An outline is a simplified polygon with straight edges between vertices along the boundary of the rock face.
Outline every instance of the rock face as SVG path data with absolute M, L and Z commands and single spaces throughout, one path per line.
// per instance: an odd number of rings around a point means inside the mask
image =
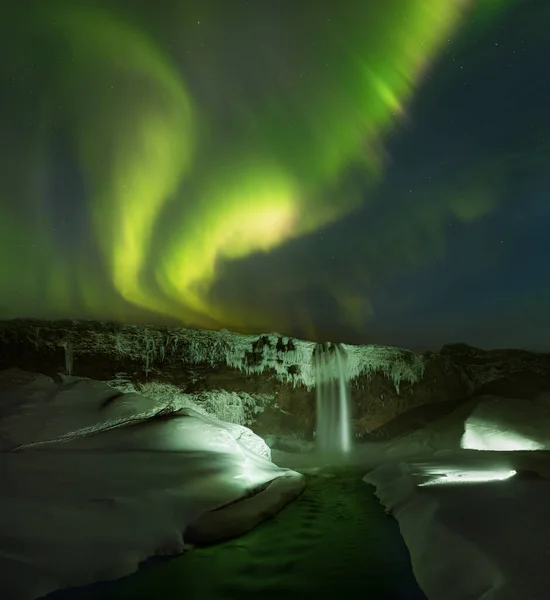
M 511 349 L 486 351 L 463 344 L 453 344 L 444 346 L 439 354 L 448 358 L 459 367 L 467 384 L 469 392 L 478 395 L 491 395 L 512 398 L 529 399 L 542 392 L 550 390 L 550 353 L 535 353 L 522 350 L 515 350 Z
M 315 395 L 312 362 L 314 343 L 273 334 L 248 336 L 228 332 L 126 325 L 85 321 L 54 321 L 13 320 L 0 322 L 0 369 L 15 367 L 52 376 L 63 373 L 106 381 L 121 390 L 134 390 L 146 395 L 177 394 L 187 396 L 192 404 L 223 419 L 249 425 L 260 436 L 293 438 L 303 441 L 313 440 L 315 421 Z M 519 351 L 485 351 L 463 345 L 445 346 L 440 353 L 417 354 L 402 349 L 379 346 L 344 346 L 349 358 L 354 436 L 358 438 L 375 438 L 402 434 L 444 415 L 476 393 L 505 395 L 506 390 L 516 398 L 530 398 L 536 393 L 550 389 L 550 356 Z

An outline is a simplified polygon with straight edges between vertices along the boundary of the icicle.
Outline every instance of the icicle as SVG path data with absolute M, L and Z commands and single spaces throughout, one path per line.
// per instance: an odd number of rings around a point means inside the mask
M 149 374 L 151 369 L 151 368 L 155 355 L 155 343 L 154 339 L 147 338 L 146 341 L 145 365 L 145 374 L 147 378 Z

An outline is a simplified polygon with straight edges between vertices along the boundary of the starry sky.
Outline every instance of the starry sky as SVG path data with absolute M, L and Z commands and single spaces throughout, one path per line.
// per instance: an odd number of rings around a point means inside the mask
M 366 0 L 360 2 L 325 0 L 83 0 L 79 2 L 16 0 L 0 22 L 0 244 L 0 317 L 93 318 L 257 332 L 273 331 L 309 339 L 388 344 L 423 350 L 458 341 L 480 346 L 550 350 L 550 69 L 549 3 L 536 0 Z

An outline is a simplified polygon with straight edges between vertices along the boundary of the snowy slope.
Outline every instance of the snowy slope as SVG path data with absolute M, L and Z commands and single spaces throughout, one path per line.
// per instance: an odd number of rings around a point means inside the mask
M 493 396 L 485 396 L 466 420 L 461 445 L 465 448 L 472 448 L 482 450 L 534 450 L 550 448 L 550 394 L 541 394 L 530 402 L 520 399 L 501 398 Z
M 547 559 L 550 554 L 550 481 L 542 477 L 522 475 L 522 468 L 548 472 L 550 456 L 526 456 L 524 452 L 498 453 L 459 451 L 454 456 L 426 458 L 405 463 L 389 463 L 374 470 L 365 477 L 365 481 L 376 486 L 377 494 L 384 506 L 399 522 L 401 532 L 410 551 L 414 574 L 429 600 L 541 600 L 549 598 L 550 582 Z M 443 472 L 451 476 L 442 478 Z M 429 482 L 433 485 L 420 485 Z
M 415 576 L 429 600 L 547 600 L 550 596 L 550 573 L 547 566 L 550 553 L 550 451 L 550 416 L 547 396 L 541 396 L 529 402 L 487 396 L 467 412 L 461 411 L 424 431 L 419 431 L 398 441 L 392 452 L 390 445 L 385 446 L 386 459 L 366 475 L 364 480 L 376 487 L 376 493 L 388 512 L 396 518 L 410 552 Z
M 200 524 L 204 539 L 235 532 L 235 522 L 242 531 L 259 522 L 263 513 L 279 508 L 302 491 L 303 478 L 296 473 L 275 466 L 268 460 L 269 450 L 263 441 L 243 426 L 228 424 L 166 402 L 161 405 L 136 394 L 122 394 L 100 382 L 70 378 L 56 382 L 41 376 L 12 371 L 0 373 L 0 464 L 3 486 L 0 501 L 0 597 L 14 600 L 32 599 L 61 588 L 121 577 L 136 570 L 140 562 L 152 556 L 177 554 L 185 550 L 185 531 Z M 214 510 L 248 496 L 257 488 L 274 480 L 284 483 L 271 485 L 261 494 L 208 516 Z M 231 516 L 232 523 L 223 523 L 224 510 Z

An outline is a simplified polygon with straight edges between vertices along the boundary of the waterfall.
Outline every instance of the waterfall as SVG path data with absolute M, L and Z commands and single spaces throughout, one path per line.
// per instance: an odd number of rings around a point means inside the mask
M 316 392 L 316 446 L 318 451 L 327 454 L 347 454 L 351 449 L 350 387 L 349 382 L 348 357 L 343 347 L 338 344 L 327 343 L 317 345 L 313 356 L 315 372 Z

